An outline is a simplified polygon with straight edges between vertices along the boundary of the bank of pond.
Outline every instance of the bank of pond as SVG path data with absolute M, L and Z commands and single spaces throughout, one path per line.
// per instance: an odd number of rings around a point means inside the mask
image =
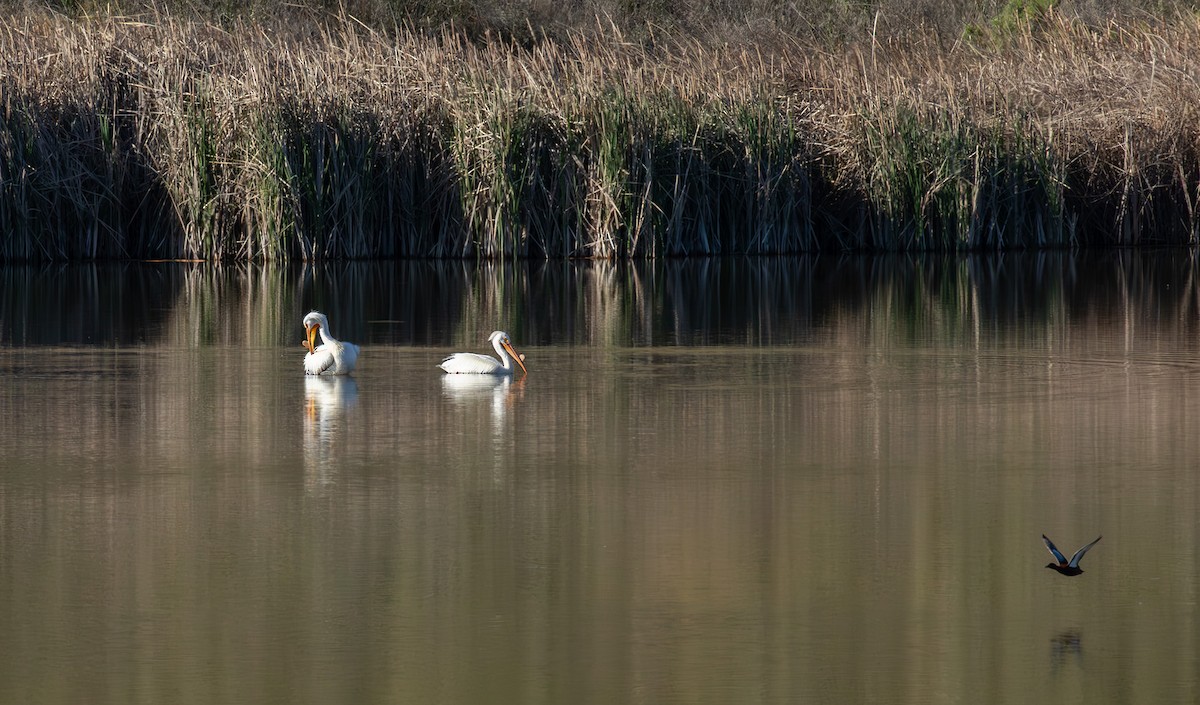
M 404 30 L 383 34 L 344 20 L 319 28 L 228 27 L 162 15 L 149 21 L 39 17 L 9 27 L 0 42 L 0 261 L 148 258 L 283 260 L 402 258 L 647 258 L 684 255 L 993 250 L 1195 243 L 1200 195 L 1200 149 L 1196 53 L 1200 23 L 1180 20 L 1168 26 L 1092 29 L 1065 20 L 978 46 L 880 45 L 822 54 L 799 47 L 716 47 L 678 40 L 634 43 L 612 36 L 579 36 L 527 46 Z

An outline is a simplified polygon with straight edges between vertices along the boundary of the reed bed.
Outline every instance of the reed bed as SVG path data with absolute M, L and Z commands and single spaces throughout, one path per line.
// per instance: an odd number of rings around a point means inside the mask
M 633 43 L 611 26 L 520 46 L 496 40 L 471 40 L 454 31 L 372 30 L 346 15 L 315 23 L 215 23 L 166 15 L 72 19 L 48 14 L 6 18 L 0 34 L 0 260 L 160 258 L 235 260 L 374 258 L 636 258 L 704 254 L 888 250 L 954 250 L 1195 243 L 1200 195 L 1200 20 L 1184 17 L 1167 24 L 1093 27 L 1050 14 L 1013 32 L 955 44 L 876 42 L 832 52 L 786 42 L 717 45 L 652 34 Z

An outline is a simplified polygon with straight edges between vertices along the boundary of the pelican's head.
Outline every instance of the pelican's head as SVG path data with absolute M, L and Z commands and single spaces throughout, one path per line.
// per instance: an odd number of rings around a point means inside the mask
M 319 329 L 324 328 L 328 331 L 328 324 L 327 317 L 323 314 L 313 310 L 304 317 L 303 322 L 306 334 L 306 346 L 310 353 L 315 350 L 315 344 Z
M 520 367 L 525 375 L 528 371 L 523 363 L 524 356 L 519 354 L 513 347 L 510 339 L 507 333 L 503 331 L 495 331 L 489 336 L 489 340 L 498 351 L 502 350 L 508 354 Z

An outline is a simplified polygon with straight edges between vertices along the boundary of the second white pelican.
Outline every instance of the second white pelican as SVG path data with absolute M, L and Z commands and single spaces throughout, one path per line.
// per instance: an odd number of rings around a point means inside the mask
M 306 336 L 304 343 L 308 351 L 304 359 L 304 367 L 306 374 L 314 375 L 321 374 L 349 374 L 354 369 L 360 348 L 354 344 L 336 340 L 328 332 L 328 320 L 324 314 L 314 311 L 306 315 L 303 320 Z M 316 338 L 319 334 L 322 344 L 316 346 Z
M 445 358 L 438 366 L 446 372 L 454 374 L 474 374 L 507 375 L 513 374 L 512 362 L 516 362 L 526 375 L 527 371 L 523 363 L 523 358 L 513 347 L 507 333 L 503 331 L 494 331 L 488 338 L 501 360 L 486 355 L 462 352 L 453 354 Z

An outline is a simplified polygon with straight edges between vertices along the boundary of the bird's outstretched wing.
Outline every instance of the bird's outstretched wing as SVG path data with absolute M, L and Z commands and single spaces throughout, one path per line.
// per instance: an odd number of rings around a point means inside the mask
M 1060 565 L 1067 565 L 1067 560 L 1064 555 L 1060 552 L 1049 538 L 1044 533 L 1042 537 L 1045 544 L 1048 549 Z M 1090 547 L 1090 545 L 1080 550 L 1083 551 Z
M 1098 542 L 1099 542 L 1102 537 L 1102 535 L 1090 543 L 1077 550 L 1070 560 L 1068 567 L 1077 567 L 1080 561 L 1086 552 Z

